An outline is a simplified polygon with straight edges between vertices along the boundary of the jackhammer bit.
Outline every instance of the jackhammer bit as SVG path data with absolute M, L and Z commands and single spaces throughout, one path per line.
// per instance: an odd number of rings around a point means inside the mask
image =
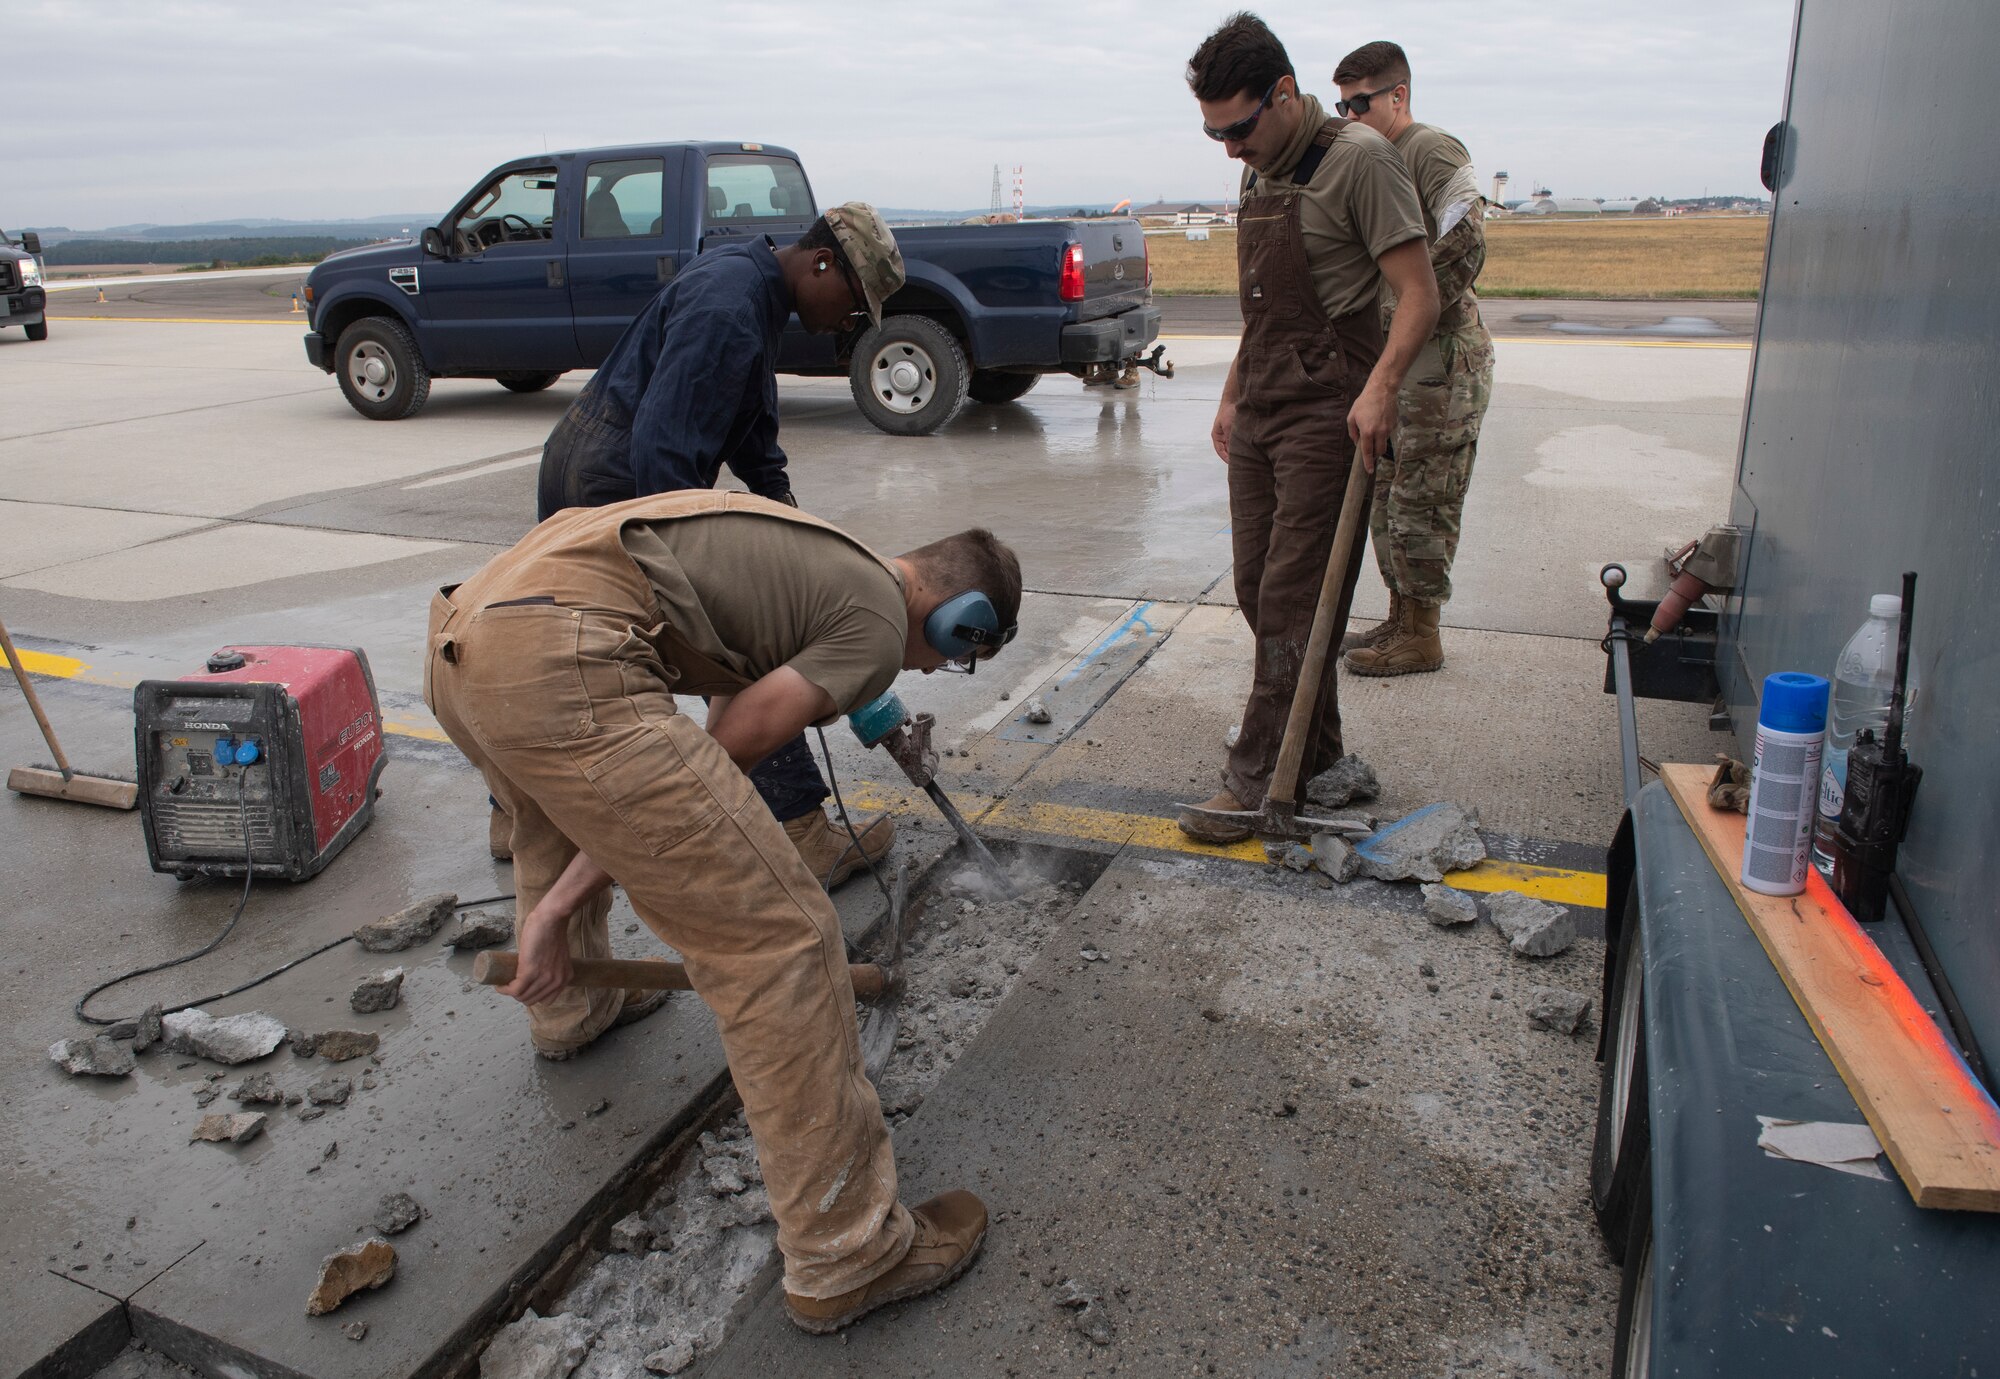
M 937 754 L 930 740 L 936 717 L 926 712 L 911 716 L 899 696 L 890 690 L 849 716 L 850 727 L 865 747 L 883 746 L 914 785 L 924 790 L 1001 893 L 1011 900 L 1019 893 L 981 839 L 973 831 L 936 782 Z

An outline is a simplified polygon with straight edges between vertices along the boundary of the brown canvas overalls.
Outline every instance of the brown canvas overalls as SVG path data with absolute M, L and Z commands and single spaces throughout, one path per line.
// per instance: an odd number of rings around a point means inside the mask
M 512 818 L 517 915 L 528 916 L 581 847 L 623 887 L 637 914 L 683 958 L 694 988 L 712 1011 L 756 1143 L 793 1295 L 825 1298 L 865 1285 L 898 1263 L 909 1248 L 914 1222 L 898 1201 L 894 1154 L 859 1048 L 844 940 L 832 903 L 749 782 L 710 735 L 676 710 L 673 694 L 732 694 L 748 681 L 699 653 L 663 621 L 653 588 L 618 540 L 623 524 L 744 510 L 827 530 L 837 530 L 788 506 L 735 492 L 664 494 L 605 507 L 564 510 L 432 604 L 424 684 L 425 701 Z M 573 989 L 530 1012 L 541 1048 L 581 1047 L 607 1028 L 623 1003 L 620 991 Z M 609 957 L 609 891 L 571 916 L 571 955 Z
M 1239 287 L 1244 330 L 1237 358 L 1238 403 L 1229 443 L 1229 487 L 1236 596 L 1255 641 L 1254 677 L 1238 740 L 1224 772 L 1225 785 L 1246 808 L 1261 806 L 1278 755 L 1354 455 L 1347 427 L 1349 407 L 1380 356 L 1383 340 L 1375 304 L 1335 319 L 1327 316 L 1312 283 L 1300 227 L 1298 190 L 1255 193 L 1255 179 L 1240 208 L 1238 228 Z M 1326 668 L 1294 797 L 1302 799 L 1305 782 L 1339 758 L 1342 746 L 1334 667 Z M 1307 183 L 1347 120 L 1328 119 L 1291 176 L 1299 184 Z M 1334 611 L 1336 634 L 1344 626 L 1362 562 L 1363 543 L 1357 543 Z

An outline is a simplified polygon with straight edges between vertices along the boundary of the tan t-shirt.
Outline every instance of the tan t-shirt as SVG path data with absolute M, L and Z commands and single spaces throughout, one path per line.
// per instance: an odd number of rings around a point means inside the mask
M 788 665 L 830 695 L 839 713 L 851 712 L 886 691 L 902 667 L 908 620 L 903 585 L 895 568 L 842 534 L 751 512 L 718 512 L 655 522 L 633 521 L 621 528 L 621 544 L 654 587 L 666 623 L 697 650 L 750 681 Z
M 1426 233 L 1426 223 L 1414 183 L 1395 147 L 1372 129 L 1357 123 L 1346 124 L 1324 155 L 1310 182 L 1302 187 L 1289 178 L 1326 119 L 1325 111 L 1316 97 L 1304 95 L 1299 132 L 1276 163 L 1283 173 L 1257 175 L 1254 187 L 1247 167 L 1243 181 L 1244 195 L 1275 194 L 1300 190 L 1300 228 L 1309 270 L 1322 307 L 1331 318 L 1375 305 L 1382 279 L 1376 261 L 1385 252 Z
M 1434 242 L 1439 236 L 1439 216 L 1453 203 L 1464 198 L 1453 193 L 1468 191 L 1476 197 L 1476 187 L 1466 184 L 1461 169 L 1468 169 L 1471 163 L 1469 152 L 1457 138 L 1435 127 L 1413 122 L 1396 137 L 1394 147 L 1405 162 L 1418 189 L 1427 237 Z

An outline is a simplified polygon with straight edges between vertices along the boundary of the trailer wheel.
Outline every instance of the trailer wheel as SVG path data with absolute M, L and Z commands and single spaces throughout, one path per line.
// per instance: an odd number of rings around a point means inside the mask
M 1622 1271 L 1611 1372 L 1618 1379 L 1649 1379 L 1656 1287 L 1655 1243 L 1650 1183 L 1642 1186 L 1634 1203 L 1629 1253 Z
M 48 322 L 44 321 L 24 326 L 24 330 L 29 341 L 44 341 L 48 338 L 49 332 Z
M 1601 1073 L 1590 1180 L 1592 1209 L 1614 1259 L 1627 1260 L 1635 1202 L 1647 1180 L 1650 1136 L 1644 1015 L 1643 950 L 1636 890 L 1629 899 L 1620 937 L 1610 1008 L 1605 1014 L 1607 1045 Z
M 925 316 L 907 315 L 891 317 L 864 333 L 854 350 L 849 370 L 851 390 L 863 414 L 877 428 L 892 435 L 913 436 L 930 434 L 954 418 L 965 402 L 971 372 L 961 347 L 948 330 Z
M 499 376 L 497 380 L 507 390 L 519 394 L 531 394 L 545 390 L 555 384 L 562 376 L 561 372 L 543 373 L 518 373 Z
M 398 319 L 378 316 L 359 319 L 342 331 L 337 349 L 336 375 L 344 395 L 357 412 L 371 420 L 388 421 L 403 419 L 418 413 L 428 399 L 432 379 L 407 328 Z
M 1033 389 L 1039 381 L 1040 375 L 1036 373 L 1016 373 L 993 370 L 973 370 L 967 391 L 971 399 L 982 404 L 996 405 L 1015 401 Z

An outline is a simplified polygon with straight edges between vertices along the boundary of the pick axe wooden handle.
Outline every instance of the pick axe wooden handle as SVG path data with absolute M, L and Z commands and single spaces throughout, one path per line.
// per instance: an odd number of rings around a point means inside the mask
M 682 964 L 664 960 L 572 959 L 572 987 L 651 990 L 692 990 L 691 983 Z M 484 985 L 499 986 L 512 982 L 517 972 L 518 954 L 506 951 L 485 951 L 474 957 L 473 978 Z M 883 968 L 875 964 L 850 964 L 849 972 L 856 997 L 865 1000 L 876 999 L 886 991 L 887 977 Z

